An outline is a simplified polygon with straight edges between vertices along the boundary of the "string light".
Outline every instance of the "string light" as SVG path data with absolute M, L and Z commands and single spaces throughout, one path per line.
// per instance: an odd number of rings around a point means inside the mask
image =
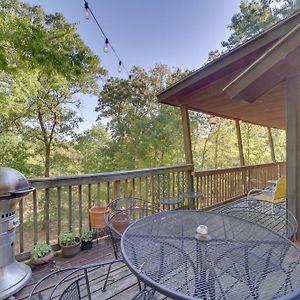
M 84 15 L 85 19 L 90 19 L 90 15 L 88 3 L 86 1 L 84 4 Z
M 217 119 L 215 115 L 210 115 L 208 116 L 209 120 L 209 125 L 214 126 L 217 124 Z
M 88 1 L 84 0 L 84 15 L 86 19 L 89 19 L 91 14 L 98 27 L 105 39 L 105 44 L 103 48 L 103 50 L 106 54 L 109 50 L 109 46 L 116 57 L 118 61 L 118 72 L 122 72 L 123 68 L 124 69 L 130 79 L 130 76 L 128 70 L 124 64 L 122 62 L 120 58 L 110 41 L 107 36 L 103 30 L 101 26 L 87 2 Z
M 105 38 L 105 43 L 103 49 L 104 53 L 108 53 L 109 51 L 109 42 L 108 38 Z
M 118 66 L 118 71 L 119 73 L 122 72 L 122 63 L 120 60 Z

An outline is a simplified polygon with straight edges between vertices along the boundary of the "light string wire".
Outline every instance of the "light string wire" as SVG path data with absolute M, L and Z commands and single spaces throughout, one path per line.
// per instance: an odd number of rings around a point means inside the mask
M 131 79 L 131 75 L 128 70 L 126 66 L 120 58 L 118 54 L 111 43 L 100 24 L 97 19 L 90 7 L 87 1 L 85 0 L 84 1 L 84 9 L 89 11 L 91 15 L 96 23 L 103 36 L 105 39 L 105 43 L 110 46 L 110 47 L 118 60 L 119 66 L 120 67 L 122 66 L 125 71 L 130 79 Z

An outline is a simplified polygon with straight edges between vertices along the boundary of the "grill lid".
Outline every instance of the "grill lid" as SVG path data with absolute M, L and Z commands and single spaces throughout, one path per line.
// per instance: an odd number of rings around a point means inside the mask
M 30 192 L 34 190 L 34 188 L 30 187 L 28 181 L 24 175 L 18 171 L 14 169 L 6 167 L 0 167 L 0 200 L 3 198 L 14 198 L 21 197 L 26 195 Z

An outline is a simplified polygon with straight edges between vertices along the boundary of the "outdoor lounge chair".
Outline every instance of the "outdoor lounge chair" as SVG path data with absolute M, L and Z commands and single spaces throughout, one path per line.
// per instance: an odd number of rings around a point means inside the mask
M 253 189 L 248 192 L 247 196 L 247 200 L 257 200 L 270 202 L 274 204 L 281 203 L 279 202 L 284 202 L 286 199 L 286 179 L 287 178 L 283 177 L 276 181 L 276 183 L 274 187 L 269 187 L 265 189 Z

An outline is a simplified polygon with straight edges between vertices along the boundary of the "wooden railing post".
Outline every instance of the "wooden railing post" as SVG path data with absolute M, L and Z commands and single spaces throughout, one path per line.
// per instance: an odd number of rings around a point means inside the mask
M 118 181 L 114 181 L 113 186 L 113 198 L 114 200 L 120 198 L 120 180 L 116 180 Z

